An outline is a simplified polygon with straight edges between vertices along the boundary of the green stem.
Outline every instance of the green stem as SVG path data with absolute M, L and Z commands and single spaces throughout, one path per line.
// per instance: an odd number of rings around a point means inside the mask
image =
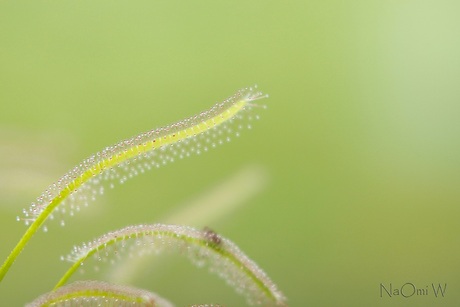
M 3 264 L 0 269 L 0 283 L 16 259 L 22 251 L 28 242 L 41 226 L 56 206 L 62 201 L 62 197 L 56 197 L 52 203 L 39 215 L 29 227 L 7 258 Z
M 76 271 L 82 264 L 87 258 L 87 257 L 80 259 L 74 263 L 62 277 L 52 290 L 55 290 L 63 286 L 68 280 Z

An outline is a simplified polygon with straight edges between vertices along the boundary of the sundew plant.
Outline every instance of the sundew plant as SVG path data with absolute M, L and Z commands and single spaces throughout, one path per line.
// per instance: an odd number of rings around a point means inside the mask
M 259 118 L 256 111 L 264 107 L 254 101 L 267 97 L 254 87 L 240 89 L 232 96 L 203 112 L 168 126 L 148 131 L 108 147 L 84 160 L 46 189 L 17 219 L 24 222 L 28 228 L 0 268 L 0 283 L 34 234 L 41 228 L 47 232 L 46 223 L 50 220 L 56 220 L 64 227 L 66 215 L 74 215 L 104 192 L 105 187 L 114 187 L 139 174 L 194 154 L 200 154 L 229 141 L 243 130 L 251 127 L 253 121 Z M 95 266 L 99 263 L 108 262 L 114 263 L 127 255 L 156 254 L 162 252 L 175 252 L 188 258 L 194 264 L 200 267 L 204 266 L 222 278 L 239 293 L 245 296 L 249 305 L 276 306 L 287 306 L 285 297 L 262 269 L 239 249 L 236 244 L 218 234 L 209 228 L 197 229 L 183 225 L 153 224 L 143 224 L 130 226 L 104 234 L 93 240 L 74 247 L 72 251 L 62 259 L 70 262 L 70 267 L 56 283 L 55 287 L 26 306 L 173 306 L 173 303 L 148 290 L 139 289 L 129 286 L 99 281 L 79 281 L 68 283 L 69 278 L 82 267 Z

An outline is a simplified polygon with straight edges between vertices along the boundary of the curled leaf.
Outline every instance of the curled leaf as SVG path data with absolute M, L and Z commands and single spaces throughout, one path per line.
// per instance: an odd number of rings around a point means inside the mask
M 234 243 L 209 229 L 199 230 L 185 226 L 155 224 L 147 225 L 130 226 L 116 231 L 110 232 L 90 242 L 74 248 L 72 253 L 65 258 L 74 263 L 59 282 L 56 287 L 63 285 L 73 273 L 85 263 L 93 255 L 97 261 L 105 262 L 109 259 L 118 258 L 123 251 L 132 252 L 136 250 L 141 254 L 156 253 L 164 250 L 168 251 L 175 250 L 186 256 L 199 267 L 207 266 L 211 272 L 215 273 L 236 289 L 237 293 L 242 293 L 250 304 L 268 306 L 285 306 L 285 297 L 263 270 L 253 261 L 246 256 Z
M 126 286 L 115 285 L 104 282 L 96 281 L 79 281 L 59 288 L 51 292 L 44 294 L 25 307 L 40 307 L 51 306 L 55 307 L 104 306 L 156 307 L 172 307 L 173 305 L 168 301 L 149 291 Z
M 251 88 L 245 88 L 238 91 L 232 96 L 208 109 L 196 115 L 164 127 L 145 132 L 106 148 L 84 160 L 50 186 L 33 202 L 28 210 L 23 210 L 24 218 L 18 217 L 18 220 L 24 220 L 27 225 L 36 220 L 44 214 L 51 219 L 56 216 L 51 212 L 58 208 L 62 216 L 68 214 L 73 215 L 99 195 L 104 193 L 105 187 L 101 182 L 108 182 L 108 186 L 112 187 L 117 183 L 121 184 L 136 175 L 194 154 L 199 154 L 219 145 L 228 142 L 234 136 L 239 136 L 239 130 L 243 129 L 242 120 L 250 121 L 255 118 L 243 111 L 249 111 L 255 105 L 251 102 L 268 96 Z M 63 219 L 60 225 L 64 225 Z M 247 123 L 249 129 L 251 124 Z

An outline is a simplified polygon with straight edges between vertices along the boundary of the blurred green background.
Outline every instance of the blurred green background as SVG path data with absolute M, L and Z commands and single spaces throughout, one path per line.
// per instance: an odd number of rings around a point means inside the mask
M 271 97 L 263 102 L 269 106 L 251 132 L 246 130 L 238 140 L 205 154 L 186 159 L 142 175 L 109 192 L 76 217 L 69 217 L 64 228 L 49 222 L 49 233 L 37 233 L 0 285 L 1 306 L 20 306 L 51 288 L 70 265 L 58 260 L 76 244 L 125 225 L 164 220 L 187 203 L 202 197 L 243 170 L 254 169 L 263 174 L 263 188 L 243 201 L 238 208 L 221 216 L 188 223 L 200 227 L 207 225 L 234 241 L 269 274 L 288 298 L 291 306 L 458 306 L 460 299 L 459 235 L 460 201 L 460 2 L 454 1 L 17 1 L 0 1 L 0 256 L 3 260 L 26 229 L 14 219 L 50 184 L 85 157 L 124 138 L 193 115 L 232 94 L 236 89 L 256 83 Z M 135 285 L 155 291 L 181 306 L 192 303 L 219 302 L 231 306 L 242 306 L 244 301 L 216 277 L 175 257 L 169 263 L 158 257 L 131 282 Z M 400 289 L 407 282 L 429 292 L 409 297 L 381 295 L 380 283 Z M 448 284 L 445 298 L 436 298 L 430 284 Z

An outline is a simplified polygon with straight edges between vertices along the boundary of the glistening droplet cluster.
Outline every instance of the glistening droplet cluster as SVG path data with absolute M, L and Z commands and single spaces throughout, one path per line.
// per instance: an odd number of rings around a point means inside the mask
M 171 125 L 146 132 L 108 147 L 83 161 L 49 187 L 33 202 L 29 208 L 23 210 L 24 216 L 16 219 L 24 221 L 28 225 L 38 219 L 47 208 L 47 215 L 42 218 L 58 219 L 60 224 L 64 226 L 64 216 L 72 216 L 104 193 L 107 187 L 112 188 L 117 184 L 122 184 L 131 178 L 150 170 L 189 156 L 202 153 L 228 142 L 234 137 L 238 137 L 241 131 L 252 127 L 252 121 L 258 119 L 258 115 L 251 111 L 261 108 L 252 101 L 268 97 L 250 86 L 240 90 L 232 96 L 223 101 L 216 104 L 211 109 Z

